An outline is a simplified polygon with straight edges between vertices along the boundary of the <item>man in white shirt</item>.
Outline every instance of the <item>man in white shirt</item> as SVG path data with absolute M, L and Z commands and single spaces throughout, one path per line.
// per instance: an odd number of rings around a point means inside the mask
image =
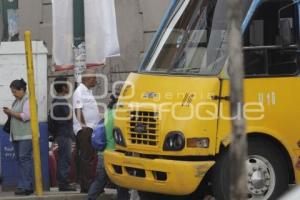
M 97 156 L 96 152 L 91 145 L 91 135 L 94 129 L 101 119 L 97 103 L 94 97 L 91 89 L 97 84 L 96 80 L 95 71 L 90 70 L 86 70 L 82 75 L 82 83 L 78 86 L 73 95 L 73 126 L 74 132 L 77 137 L 77 142 L 79 150 L 79 177 L 81 189 L 81 193 L 87 193 L 92 182 L 94 176 L 93 163 Z

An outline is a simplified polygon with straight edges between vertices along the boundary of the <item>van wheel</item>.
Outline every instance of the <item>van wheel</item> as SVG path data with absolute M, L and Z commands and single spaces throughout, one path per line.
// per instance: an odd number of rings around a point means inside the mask
M 288 189 L 288 175 L 288 168 L 286 164 L 285 158 L 283 157 L 282 153 L 273 143 L 263 140 L 253 139 L 248 140 L 248 158 L 246 162 L 247 172 L 247 177 L 248 199 L 251 200 L 271 200 L 276 199 L 283 193 Z M 229 158 L 229 151 L 225 151 L 220 156 L 214 168 L 212 182 L 213 192 L 215 197 L 219 200 L 229 200 Z

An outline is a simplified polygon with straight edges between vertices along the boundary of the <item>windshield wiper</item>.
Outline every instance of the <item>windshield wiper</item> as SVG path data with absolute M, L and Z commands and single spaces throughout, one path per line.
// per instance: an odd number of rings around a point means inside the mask
M 179 68 L 175 69 L 169 73 L 179 73 L 186 72 L 184 73 L 189 72 L 198 73 L 199 69 L 199 67 L 191 67 L 187 68 Z

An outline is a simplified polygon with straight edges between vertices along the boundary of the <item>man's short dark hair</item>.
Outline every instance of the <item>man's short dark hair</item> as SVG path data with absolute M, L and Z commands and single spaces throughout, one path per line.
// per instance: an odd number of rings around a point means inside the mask
M 54 79 L 54 88 L 57 93 L 59 93 L 63 92 L 63 87 L 68 87 L 67 80 L 67 78 L 65 77 L 58 77 Z

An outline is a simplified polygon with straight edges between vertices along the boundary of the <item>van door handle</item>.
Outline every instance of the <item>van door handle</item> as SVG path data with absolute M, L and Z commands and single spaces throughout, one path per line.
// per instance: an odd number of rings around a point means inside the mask
M 211 96 L 212 100 L 221 100 L 230 101 L 230 96 L 223 96 L 213 95 L 215 96 Z

